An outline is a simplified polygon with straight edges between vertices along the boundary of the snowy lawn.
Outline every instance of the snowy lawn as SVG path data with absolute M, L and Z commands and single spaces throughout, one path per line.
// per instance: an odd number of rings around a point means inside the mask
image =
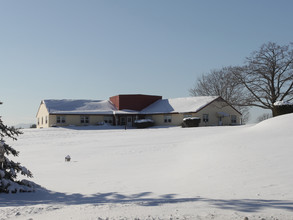
M 0 219 L 136 219 L 245 219 L 293 219 L 293 167 L 292 163 L 293 149 L 293 113 L 265 121 L 257 125 L 228 127 L 214 127 L 182 128 L 178 127 L 141 129 L 104 129 L 95 127 L 75 128 L 26 129 L 16 142 L 9 142 L 15 149 L 20 151 L 20 158 L 13 158 L 32 171 L 34 175 L 33 181 L 42 186 L 33 193 L 0 194 Z M 71 155 L 71 162 L 65 162 L 65 155 Z

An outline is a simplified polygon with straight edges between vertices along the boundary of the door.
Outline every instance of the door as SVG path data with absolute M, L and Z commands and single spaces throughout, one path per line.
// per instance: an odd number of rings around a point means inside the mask
M 132 127 L 132 116 L 127 116 L 127 125 L 128 127 Z
M 219 117 L 218 125 L 221 126 L 223 125 L 222 118 L 223 117 Z

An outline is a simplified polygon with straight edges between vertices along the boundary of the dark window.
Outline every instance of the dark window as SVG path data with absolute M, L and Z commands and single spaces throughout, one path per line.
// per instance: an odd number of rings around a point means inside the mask
M 164 118 L 164 123 L 171 123 L 172 121 L 172 119 L 171 115 L 165 115 Z
M 105 116 L 104 118 L 104 122 L 108 124 L 111 124 L 112 126 L 113 122 L 113 117 L 109 116 Z
M 237 119 L 236 115 L 231 115 L 231 122 L 232 124 L 236 124 L 237 123 Z
M 66 122 L 65 117 L 66 116 L 57 116 L 57 123 L 65 123 Z
M 125 125 L 126 124 L 125 120 L 126 122 L 125 117 L 121 117 L 120 120 L 120 125 Z
M 80 122 L 83 124 L 88 124 L 89 122 L 89 116 L 80 116 Z
M 208 121 L 209 123 L 209 115 L 207 114 L 203 114 L 203 122 L 207 123 Z

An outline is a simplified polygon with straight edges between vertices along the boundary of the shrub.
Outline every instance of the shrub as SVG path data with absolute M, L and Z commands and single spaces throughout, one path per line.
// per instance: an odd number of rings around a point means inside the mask
M 274 102 L 274 106 L 277 112 L 277 115 L 281 115 L 286 114 L 293 113 L 293 104 L 285 101 L 279 101 L 275 103 Z
M 37 125 L 35 124 L 33 124 L 29 127 L 32 128 L 37 128 Z
M 184 118 L 182 123 L 182 127 L 198 127 L 201 120 L 199 117 L 187 117 L 189 118 Z
M 135 120 L 134 122 L 134 126 L 138 128 L 146 128 L 154 126 L 154 121 L 150 119 L 141 119 L 139 120 Z

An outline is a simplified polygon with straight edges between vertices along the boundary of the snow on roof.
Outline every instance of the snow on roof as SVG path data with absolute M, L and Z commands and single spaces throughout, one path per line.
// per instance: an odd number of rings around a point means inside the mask
M 117 109 L 110 101 L 106 100 L 80 100 L 65 99 L 61 100 L 44 100 L 43 102 L 46 106 L 50 114 L 113 114 L 113 111 L 117 111 Z
M 198 111 L 210 103 L 220 97 L 218 96 L 200 96 L 196 97 L 189 97 L 181 98 L 165 99 L 159 100 L 142 110 L 141 113 L 148 114 L 170 113 L 179 113 L 196 112 Z
M 135 110 L 124 109 L 122 110 L 118 110 L 113 113 L 118 114 L 130 114 L 128 115 L 135 114 L 140 114 L 140 112 Z
M 210 103 L 220 96 L 200 96 L 198 97 L 190 97 L 169 99 L 165 99 L 159 100 L 150 105 L 144 109 L 140 112 L 126 109 L 122 110 L 118 110 L 112 102 L 108 100 L 77 100 L 67 99 L 57 100 L 53 99 L 49 100 L 44 100 L 43 102 L 46 106 L 50 114 L 141 114 L 139 113 L 146 114 L 175 113 L 179 113 L 196 112 Z

